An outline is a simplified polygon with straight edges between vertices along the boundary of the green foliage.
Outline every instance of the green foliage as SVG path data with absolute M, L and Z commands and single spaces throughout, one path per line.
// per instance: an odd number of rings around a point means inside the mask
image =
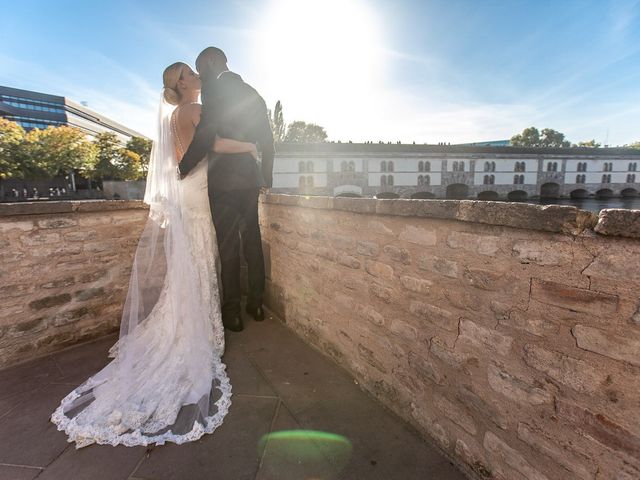
M 132 137 L 127 143 L 125 149 L 139 156 L 139 176 L 135 179 L 145 179 L 147 175 L 153 141 L 142 137 Z
M 579 142 L 577 146 L 579 147 L 592 148 L 598 148 L 602 145 L 601 144 L 596 142 L 595 139 L 591 139 L 593 140 Z
M 512 146 L 527 147 L 542 147 L 553 148 L 568 147 L 572 144 L 565 139 L 564 134 L 555 130 L 547 128 L 543 129 L 541 132 L 535 127 L 524 128 L 522 133 L 516 135 L 511 138 L 510 142 Z
M 640 141 L 636 142 L 635 142 L 629 145 L 629 148 L 633 148 L 640 149 Z
M 284 140 L 285 142 L 300 143 L 311 143 L 326 142 L 327 134 L 323 127 L 313 124 L 308 124 L 303 121 L 295 121 L 289 125 Z
M 28 132 L 25 139 L 26 147 L 35 167 L 38 172 L 47 177 L 53 177 L 73 171 L 88 172 L 92 170 L 94 165 L 96 152 L 95 147 L 81 130 L 67 126 L 49 127 L 43 130 L 35 129 Z
M 21 150 L 22 145 L 26 134 L 23 128 L 15 122 L 0 118 L 0 179 L 15 177 L 20 177 L 25 176 L 21 167 L 21 162 L 17 162 L 18 158 L 23 156 Z

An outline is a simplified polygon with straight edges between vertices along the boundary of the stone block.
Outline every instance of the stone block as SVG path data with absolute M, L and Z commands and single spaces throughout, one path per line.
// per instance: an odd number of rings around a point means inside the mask
M 447 432 L 442 425 L 438 424 L 432 416 L 427 413 L 430 406 L 419 404 L 421 403 L 412 402 L 410 406 L 411 408 L 411 415 L 417 422 L 427 433 L 432 438 L 433 438 L 440 447 L 446 450 L 450 447 L 451 441 Z
M 78 225 L 78 222 L 75 218 L 59 216 L 55 216 L 57 217 L 38 220 L 37 223 L 37 227 L 44 229 L 52 229 L 65 228 L 72 227 Z
M 429 383 L 442 384 L 445 378 L 445 377 L 438 369 L 431 360 L 420 355 L 414 352 L 409 352 L 408 357 L 408 362 L 412 372 L 415 376 L 423 382 Z
M 361 265 L 360 261 L 355 257 L 345 254 L 338 254 L 336 258 L 337 263 L 352 269 L 359 269 Z
M 332 233 L 327 235 L 329 242 L 335 249 L 347 251 L 351 252 L 355 249 L 356 245 L 356 238 L 346 235 Z
M 409 341 L 416 341 L 418 337 L 418 333 L 417 329 L 413 326 L 401 320 L 392 320 L 389 329 L 391 333 Z
M 406 289 L 416 293 L 425 294 L 429 293 L 433 284 L 430 280 L 404 275 L 400 277 L 400 282 L 402 286 Z
M 482 269 L 466 267 L 464 271 L 463 276 L 468 285 L 482 290 L 491 291 L 501 290 L 501 281 L 504 277 L 503 273 Z
M 366 320 L 371 323 L 378 326 L 384 326 L 385 322 L 384 316 L 373 307 L 370 305 L 359 305 L 357 310 L 359 315 Z
M 48 245 L 60 242 L 61 237 L 59 233 L 49 232 L 42 232 L 29 235 L 23 235 L 19 238 L 22 244 L 28 246 L 33 246 Z
M 374 296 L 378 298 L 386 303 L 391 303 L 394 296 L 392 289 L 379 284 L 374 282 L 369 285 L 369 293 Z
M 570 242 L 555 242 L 540 240 L 536 241 L 524 240 L 516 241 L 513 247 L 513 254 L 521 264 L 533 264 L 541 266 L 551 266 L 570 265 L 573 259 L 572 248 Z
M 71 301 L 71 295 L 67 293 L 53 295 L 34 300 L 29 303 L 29 307 L 35 310 L 40 310 L 57 306 L 63 305 Z
M 492 363 L 488 366 L 487 371 L 488 379 L 490 387 L 496 392 L 501 394 L 519 404 L 534 405 L 551 404 L 553 400 L 552 395 L 544 389 L 532 385 L 532 381 L 523 379 L 509 373 Z
M 477 433 L 477 427 L 475 422 L 471 416 L 461 407 L 450 401 L 441 395 L 437 394 L 433 394 L 433 400 L 435 407 L 443 413 L 447 418 L 473 436 Z
M 593 291 L 569 286 L 555 282 L 533 279 L 531 289 L 531 298 L 545 304 L 549 304 L 565 308 L 571 310 L 599 315 L 608 315 L 616 312 L 618 307 L 618 296 Z
M 50 289 L 56 289 L 71 286 L 75 284 L 75 280 L 72 276 L 70 277 L 58 278 L 58 279 L 43 283 L 39 285 L 39 288 Z
M 559 325 L 543 318 L 543 314 L 530 306 L 529 310 L 525 311 L 518 309 L 511 310 L 508 314 L 508 318 L 499 320 L 499 325 L 524 331 L 533 335 L 541 337 L 555 335 L 559 333 Z
M 457 332 L 458 328 L 458 317 L 450 312 L 437 306 L 417 301 L 411 301 L 409 308 L 410 312 L 418 318 L 438 327 L 451 332 Z
M 394 245 L 384 245 L 383 251 L 391 260 L 407 265 L 411 264 L 411 256 L 408 250 L 403 248 L 398 247 Z
M 594 230 L 601 235 L 616 236 L 621 236 L 635 238 L 640 238 L 640 210 L 616 209 L 604 209 L 599 212 L 599 218 Z
M 577 476 L 577 478 L 587 480 L 595 479 L 595 472 L 591 471 L 581 460 L 546 435 L 543 432 L 535 430 L 525 423 L 518 423 L 518 438 L 529 445 L 535 450 L 552 459 L 560 465 Z
M 362 241 L 357 241 L 356 250 L 358 254 L 366 256 L 375 257 L 379 255 L 380 248 L 378 244 L 374 242 Z
M 424 270 L 434 272 L 447 277 L 456 279 L 459 278 L 460 267 L 457 262 L 440 257 L 436 257 L 429 255 L 422 255 L 418 261 L 418 268 Z
M 629 332 L 624 336 L 616 335 L 606 331 L 579 324 L 572 328 L 572 333 L 575 338 L 579 348 L 596 353 L 617 360 L 640 366 L 640 334 Z
M 399 235 L 399 239 L 406 242 L 427 247 L 435 246 L 437 241 L 437 236 L 435 231 L 419 227 L 415 227 L 411 225 L 406 225 Z
M 471 411 L 480 418 L 487 418 L 493 423 L 500 428 L 506 430 L 509 425 L 508 416 L 503 405 L 496 405 L 485 400 L 475 392 L 471 386 L 467 385 L 462 385 L 457 388 L 456 396 L 456 400 L 467 407 Z
M 460 334 L 458 340 L 470 344 L 479 349 L 487 349 L 500 355 L 506 356 L 510 353 L 513 342 L 513 338 L 491 329 L 481 326 L 470 320 L 464 318 L 460 320 Z
M 3 218 L 0 222 L 0 233 L 8 233 L 12 231 L 21 232 L 28 232 L 34 229 L 34 221 L 9 220 Z
M 568 423 L 573 427 L 585 433 L 607 447 L 616 450 L 623 452 L 637 459 L 640 455 L 640 438 L 632 434 L 614 421 L 601 413 L 591 411 L 589 409 L 562 398 L 557 398 L 555 403 L 557 416 L 563 421 Z
M 389 265 L 379 262 L 370 260 L 366 260 L 365 265 L 365 270 L 371 275 L 375 277 L 390 280 L 394 279 L 394 272 L 393 268 Z
M 581 393 L 594 393 L 604 386 L 608 376 L 605 370 L 593 366 L 581 360 L 573 358 L 561 353 L 548 350 L 533 344 L 526 344 L 524 347 L 524 360 L 526 364 L 533 368 L 546 374 L 553 379 Z
M 541 473 L 531 465 L 521 453 L 517 451 L 495 435 L 494 433 L 487 431 L 485 434 L 483 443 L 484 447 L 493 460 L 492 465 L 502 464 L 506 465 L 519 473 L 527 480 L 550 480 L 545 475 Z
M 475 446 L 473 448 L 468 445 L 468 443 L 458 438 L 455 445 L 454 452 L 460 458 L 481 478 L 488 478 L 486 479 L 494 478 L 491 469 L 488 465 L 487 461 L 484 457 L 481 447 Z
M 357 350 L 360 357 L 377 370 L 383 373 L 387 373 L 387 370 L 383 364 L 372 350 L 368 348 L 361 343 L 358 343 Z
M 594 259 L 581 274 L 591 277 L 597 277 L 606 280 L 612 279 L 620 281 L 627 284 L 631 283 L 640 284 L 640 270 L 637 265 L 637 262 L 629 261 L 632 258 L 640 258 L 640 242 L 620 239 L 616 241 L 611 239 L 608 246 L 597 254 Z

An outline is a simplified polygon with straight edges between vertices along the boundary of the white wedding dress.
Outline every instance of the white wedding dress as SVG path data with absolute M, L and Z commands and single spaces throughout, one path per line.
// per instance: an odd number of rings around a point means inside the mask
M 113 361 L 66 396 L 50 418 L 79 449 L 93 443 L 130 446 L 195 441 L 206 433 L 211 433 L 222 423 L 231 403 L 231 386 L 221 357 L 224 352 L 224 333 L 220 310 L 217 244 L 207 195 L 207 161 L 202 161 L 184 180 L 178 181 L 174 171 L 177 163 L 171 126 L 173 107 L 161 102 L 158 137 L 154 143 L 144 201 L 150 205 L 149 217 L 136 252 L 118 341 L 110 351 Z

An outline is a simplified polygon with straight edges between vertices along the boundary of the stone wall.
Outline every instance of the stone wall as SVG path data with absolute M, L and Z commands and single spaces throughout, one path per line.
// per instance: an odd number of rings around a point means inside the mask
M 569 207 L 465 201 L 382 200 L 268 195 L 262 204 L 261 221 L 270 264 L 269 304 L 300 336 L 349 370 L 367 390 L 429 437 L 473 478 L 513 480 L 569 480 L 573 479 L 632 480 L 640 477 L 640 211 L 608 210 L 597 216 Z
M 12 203 L 0 205 L 0 367 L 32 358 L 110 332 L 117 331 L 128 284 L 133 254 L 147 214 L 145 207 L 141 202 L 110 201 Z

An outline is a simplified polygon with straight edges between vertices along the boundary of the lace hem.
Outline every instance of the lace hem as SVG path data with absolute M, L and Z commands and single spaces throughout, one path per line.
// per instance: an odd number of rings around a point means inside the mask
M 162 445 L 168 442 L 179 444 L 197 440 L 205 434 L 213 433 L 223 422 L 231 404 L 231 385 L 226 370 L 226 366 L 221 362 L 216 362 L 214 378 L 220 381 L 220 385 L 215 388 L 221 392 L 221 396 L 215 403 L 218 411 L 213 415 L 205 418 L 205 425 L 195 420 L 193 430 L 183 434 L 175 434 L 170 430 L 158 435 L 145 435 L 140 428 L 124 433 L 118 432 L 118 425 L 114 424 L 106 428 L 93 425 L 78 425 L 76 419 L 65 415 L 64 409 L 72 404 L 72 402 L 81 395 L 76 388 L 62 400 L 59 406 L 52 415 L 50 420 L 56 425 L 59 431 L 64 431 L 68 437 L 67 442 L 76 442 L 76 450 L 94 443 L 115 446 L 122 445 L 131 447 L 135 446 Z

